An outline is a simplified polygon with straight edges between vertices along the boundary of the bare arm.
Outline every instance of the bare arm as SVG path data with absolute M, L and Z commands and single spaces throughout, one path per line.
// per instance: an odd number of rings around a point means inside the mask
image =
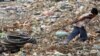
M 78 19 L 77 19 L 72 22 L 72 23 L 76 23 L 85 19 L 85 17 L 82 18 Z
M 72 24 L 76 23 L 80 21 L 82 21 L 90 17 L 90 15 L 86 15 L 88 16 L 84 16 L 80 17 L 72 22 Z

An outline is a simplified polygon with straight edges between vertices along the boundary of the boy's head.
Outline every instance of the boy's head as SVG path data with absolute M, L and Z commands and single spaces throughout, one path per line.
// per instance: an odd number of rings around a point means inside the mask
M 93 15 L 98 15 L 98 11 L 97 8 L 93 8 L 92 7 L 91 12 Z

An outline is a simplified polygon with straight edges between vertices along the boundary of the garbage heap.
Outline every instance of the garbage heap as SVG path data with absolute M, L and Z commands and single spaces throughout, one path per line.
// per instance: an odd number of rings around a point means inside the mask
M 58 39 L 56 35 L 55 37 L 55 34 L 57 31 L 65 29 L 68 30 L 69 34 L 72 31 L 73 27 L 74 26 L 70 25 L 70 21 L 75 20 L 79 16 L 87 12 L 88 12 L 94 7 L 98 8 L 99 12 L 100 12 L 100 1 L 98 0 L 14 0 L 16 1 L 12 1 L 6 2 L 8 1 L 2 2 L 0 2 L 0 28 L 3 32 L 8 33 L 15 31 L 22 33 L 24 32 L 36 38 L 38 42 L 37 47 L 37 48 L 33 50 L 35 51 L 34 54 L 36 56 L 42 55 L 44 56 L 48 56 L 55 55 L 55 56 L 63 54 L 61 55 L 66 56 L 78 56 L 82 55 L 86 56 L 94 54 L 94 55 L 96 54 L 100 55 L 99 53 L 100 51 L 98 48 L 98 45 L 100 45 L 100 44 L 97 44 L 89 45 L 89 46 L 90 49 L 86 48 L 86 49 L 87 50 L 82 50 L 85 49 L 84 47 L 80 45 L 82 43 L 79 43 L 79 46 L 77 47 L 71 46 L 70 46 L 71 48 L 70 49 L 63 47 L 61 51 L 60 47 L 56 47 L 59 46 L 56 40 Z M 98 34 L 95 34 L 94 31 L 99 30 L 100 30 L 100 18 L 99 20 L 100 13 L 99 14 L 91 23 L 86 26 L 88 26 L 87 28 L 89 37 L 96 37 L 96 40 L 99 37 Z M 49 48 L 47 47 L 51 47 L 54 46 L 53 48 L 54 48 L 52 52 L 45 50 Z M 83 49 L 81 50 L 78 50 L 78 47 Z M 72 41 L 71 45 L 74 45 Z M 87 47 L 88 47 L 86 44 L 85 47 Z M 16 26 L 17 23 L 17 28 Z M 66 51 L 65 53 L 63 52 Z M 99 40 L 98 41 L 99 43 Z M 93 47 L 95 48 L 92 48 Z

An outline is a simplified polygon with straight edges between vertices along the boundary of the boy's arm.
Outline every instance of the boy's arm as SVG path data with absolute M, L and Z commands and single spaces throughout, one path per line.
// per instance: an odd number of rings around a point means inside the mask
M 85 19 L 85 17 L 79 19 L 73 20 L 72 24 L 76 23 Z
M 76 23 L 80 21 L 84 20 L 90 16 L 87 16 L 89 15 L 85 16 L 79 18 L 75 20 L 73 20 L 72 24 Z

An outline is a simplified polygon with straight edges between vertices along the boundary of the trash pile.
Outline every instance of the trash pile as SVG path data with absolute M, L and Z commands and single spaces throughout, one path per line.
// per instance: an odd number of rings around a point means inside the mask
M 100 13 L 99 14 L 91 23 L 87 25 L 89 27 L 85 28 L 88 30 L 88 34 L 90 38 L 89 41 L 90 45 L 80 45 L 83 43 L 78 43 L 77 40 L 75 44 L 74 39 L 67 47 L 66 47 L 59 45 L 58 42 L 64 40 L 68 34 L 72 31 L 73 27 L 70 23 L 73 19 L 74 20 L 84 13 L 88 12 L 90 11 L 92 7 L 96 7 L 96 8 L 100 9 L 100 1 L 98 0 L 14 0 L 16 1 L 2 2 L 0 0 L 0 30 L 4 32 L 0 32 L 0 36 L 1 36 L 7 33 L 7 34 L 11 32 L 18 32 L 22 34 L 23 33 L 27 34 L 35 38 L 36 38 L 38 43 L 36 48 L 34 50 L 33 48 L 34 54 L 33 52 L 34 56 L 83 56 L 100 56 L 99 51 L 100 53 L 100 50 L 99 45 L 100 47 L 99 32 L 98 34 L 93 31 L 100 30 L 100 18 L 99 20 Z M 64 34 L 66 36 L 61 37 L 60 33 Z M 100 12 L 100 10 L 98 11 Z M 58 36 L 60 37 L 57 37 Z M 97 40 L 94 40 L 95 39 Z M 93 44 L 94 43 L 96 44 Z

